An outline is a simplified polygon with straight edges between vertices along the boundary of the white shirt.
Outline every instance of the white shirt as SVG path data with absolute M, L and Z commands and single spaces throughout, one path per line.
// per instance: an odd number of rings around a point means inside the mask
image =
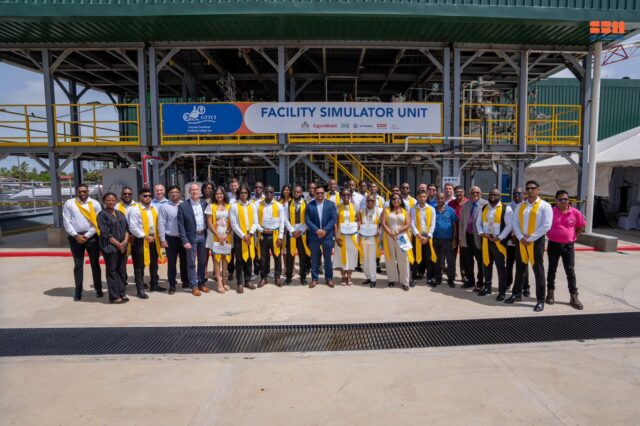
M 425 207 L 421 207 L 417 203 L 410 212 L 411 216 L 411 228 L 415 236 L 416 235 L 421 234 L 418 229 L 417 224 L 417 220 L 420 220 L 421 226 L 423 230 L 428 229 L 426 233 L 429 238 L 432 238 L 436 223 L 436 210 L 431 206 L 425 203 Z M 427 209 L 431 209 L 431 223 L 429 224 L 426 223 L 426 213 Z
M 237 201 L 237 200 L 235 196 L 230 195 L 229 198 L 229 204 L 232 205 L 238 202 Z M 231 194 L 230 192 L 229 194 Z
M 349 223 L 350 221 L 350 214 L 348 206 L 345 205 L 344 211 L 342 212 L 343 216 L 343 223 Z M 356 216 L 360 209 L 359 209 L 358 205 L 357 205 L 352 202 L 349 204 L 352 205 L 354 209 L 354 222 L 356 222 Z M 340 208 L 338 208 L 338 216 L 340 213 Z
M 278 216 L 279 226 L 278 230 L 279 232 L 278 239 L 282 239 L 284 234 L 285 226 L 285 217 L 284 208 L 282 204 L 273 199 L 270 203 L 262 202 L 263 206 L 263 222 L 258 224 L 257 228 L 259 232 L 264 232 L 263 224 L 266 219 L 273 219 L 273 205 L 276 204 L 278 211 Z M 258 210 L 259 212 L 259 205 Z
M 253 223 L 249 223 L 249 215 L 248 208 L 245 214 L 245 224 L 249 234 L 254 234 L 258 227 L 258 219 L 257 210 L 254 204 L 249 202 L 242 204 L 239 200 L 237 203 L 232 205 L 230 209 L 230 219 L 231 225 L 233 230 L 239 238 L 243 238 L 245 235 L 242 230 L 240 224 L 238 213 L 238 208 L 241 204 L 246 207 L 248 206 L 253 209 Z
M 160 234 L 160 240 L 165 243 L 166 240 L 166 236 L 179 237 L 179 229 L 177 219 L 178 207 L 183 202 L 179 199 L 176 205 L 172 202 L 162 204 L 158 209 L 158 231 Z
M 116 210 L 120 210 L 120 206 L 123 206 L 125 210 L 125 217 L 128 217 L 128 215 L 132 207 L 135 207 L 139 204 L 134 201 L 127 205 L 122 201 L 120 201 L 116 204 L 115 209 Z
M 513 201 L 512 200 L 509 204 L 510 209 L 511 207 L 512 213 L 517 211 L 517 206 L 520 204 Z M 513 246 L 515 245 L 510 238 L 507 243 L 508 246 Z M 511 219 L 511 223 L 512 227 L 511 226 L 511 231 L 513 234 L 513 216 Z
M 551 228 L 553 220 L 553 211 L 551 205 L 544 200 L 540 200 L 541 205 L 539 206 L 536 218 L 535 230 L 532 234 L 528 236 L 528 240 L 532 242 L 544 236 Z M 514 211 L 512 223 L 514 232 L 519 241 L 524 237 L 520 225 L 519 217 L 520 209 L 524 203 L 524 217 L 525 231 L 527 230 L 530 213 L 533 205 L 528 201 L 525 201 Z
M 319 219 L 319 227 L 321 230 L 322 226 L 322 219 L 323 205 L 324 201 L 320 203 L 317 203 L 317 207 Z
M 364 195 L 357 191 L 352 194 L 352 202 L 355 206 L 360 207 L 363 201 L 366 203 L 366 194 Z
M 142 238 L 146 236 L 150 236 L 155 235 L 155 225 L 152 212 L 155 208 L 152 204 L 149 208 L 145 208 L 143 204 L 139 204 L 139 205 L 147 216 L 149 225 L 149 235 L 145 234 L 143 229 L 141 212 L 140 208 L 135 208 L 130 211 L 128 219 L 129 219 L 129 227 L 131 232 L 134 236 L 138 238 Z
M 64 203 L 63 212 L 63 224 L 66 232 L 72 237 L 76 237 L 77 235 L 82 233 L 87 238 L 91 238 L 96 232 L 95 228 L 83 215 L 76 204 L 76 198 L 71 198 Z M 89 197 L 85 203 L 80 202 L 84 209 L 89 213 L 89 203 L 92 203 L 94 209 L 96 214 L 96 221 L 97 219 L 97 215 L 101 210 L 100 204 L 96 201 L 90 198 Z
M 194 199 L 190 199 L 190 203 L 193 210 L 196 222 L 196 232 L 203 232 L 206 228 L 206 223 L 203 210 L 199 199 L 196 203 L 192 200 Z
M 410 196 L 409 196 L 405 199 L 406 198 L 402 198 L 404 206 L 407 211 L 410 211 L 413 207 L 411 207 L 411 203 L 415 207 L 418 203 L 416 199 L 414 197 Z
M 325 195 L 325 200 L 327 200 L 331 201 L 335 203 L 337 208 L 341 203 L 341 197 L 339 192 L 337 191 L 333 192 L 335 193 L 326 192 Z
M 489 204 L 482 207 L 476 218 L 476 229 L 479 235 L 486 233 L 496 236 L 498 239 L 503 240 L 510 236 L 513 226 L 512 219 L 513 211 L 509 205 L 505 205 L 499 202 L 494 207 Z M 495 224 L 495 219 L 496 209 L 502 205 L 503 207 L 503 217 L 505 226 L 501 233 L 500 229 L 500 224 Z M 483 211 L 486 207 L 487 210 L 487 221 L 483 222 Z
M 285 225 L 287 229 L 292 234 L 295 230 L 294 226 L 291 223 L 292 219 L 290 216 L 290 209 L 285 207 Z M 294 214 L 301 209 L 302 205 L 302 198 L 296 202 L 295 200 L 291 200 L 290 203 L 294 203 Z M 301 228 L 302 233 L 306 232 L 307 227 L 302 217 L 300 217 L 300 221 L 299 228 Z
M 380 218 L 383 212 L 383 208 L 377 206 L 372 209 L 360 209 L 362 225 L 373 225 L 376 219 L 378 220 L 378 227 L 381 223 Z M 381 227 L 378 228 L 378 233 L 381 234 Z M 363 238 L 372 238 L 370 237 L 364 237 L 360 236 Z

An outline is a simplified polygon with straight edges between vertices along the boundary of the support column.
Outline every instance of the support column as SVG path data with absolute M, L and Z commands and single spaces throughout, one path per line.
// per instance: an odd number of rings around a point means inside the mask
M 452 116 L 453 114 L 452 131 L 453 136 L 457 138 L 461 136 L 461 131 L 460 127 L 461 123 L 461 91 L 461 75 L 460 50 L 454 47 L 453 64 L 453 99 L 452 103 L 453 107 Z M 455 176 L 460 176 L 460 160 L 454 157 L 452 175 Z M 457 139 L 453 144 L 458 144 Z
M 49 153 L 48 154 L 51 189 L 53 208 L 53 223 L 54 227 L 62 227 L 62 202 L 60 182 L 58 178 L 57 170 L 59 166 L 59 161 L 57 153 L 55 153 L 56 133 L 55 115 L 53 105 L 55 102 L 54 79 L 51 71 L 51 56 L 48 49 L 42 49 L 42 68 L 44 84 L 45 100 L 46 121 L 48 144 Z
M 503 192 L 502 181 L 503 167 L 501 163 L 500 162 L 496 162 L 496 188 L 499 189 L 501 193 Z
M 582 137 L 581 144 L 580 162 L 581 170 L 579 171 L 578 188 L 578 199 L 580 202 L 579 207 L 583 214 L 586 212 L 586 206 L 588 179 L 588 171 L 589 156 L 588 154 L 590 141 L 591 113 L 592 106 L 591 102 L 592 88 L 592 74 L 593 56 L 590 52 L 583 60 L 583 64 L 585 72 L 581 82 L 582 127 L 581 132 Z
M 78 185 L 83 182 L 83 177 L 82 160 L 78 159 L 74 159 L 72 162 L 73 168 L 73 183 L 74 187 Z
M 151 134 L 151 146 L 160 146 L 159 121 L 159 107 L 158 84 L 158 79 L 157 81 L 158 74 L 156 68 L 157 64 L 156 51 L 155 47 L 149 47 L 149 63 L 150 103 Z
M 451 115 L 452 111 L 451 100 L 451 51 L 449 47 L 443 48 L 442 73 L 443 109 L 443 122 L 444 126 L 443 133 L 446 141 L 451 135 L 451 130 L 452 122 Z M 450 160 L 446 159 L 442 159 L 441 162 L 443 176 L 449 176 L 450 170 Z M 436 185 L 441 186 L 441 183 L 434 182 Z M 452 148 L 450 152 L 454 152 Z
M 140 122 L 138 131 L 139 133 L 140 145 L 143 147 L 149 145 L 148 132 L 148 122 L 147 118 L 148 114 L 147 96 L 147 73 L 146 60 L 144 48 L 139 48 L 137 52 L 138 80 L 139 115 Z
M 588 160 L 588 168 L 586 208 L 586 222 L 585 233 L 591 233 L 593 229 L 594 210 L 597 148 L 599 123 L 601 71 L 602 42 L 596 42 L 594 46 L 593 59 L 594 62 L 593 67 L 592 98 L 590 116 L 591 120 L 589 141 Z
M 528 107 L 528 52 L 525 50 L 520 51 L 520 59 L 519 63 L 520 67 L 518 90 L 518 107 L 517 111 L 518 123 L 518 129 L 517 136 L 519 151 L 521 153 L 526 153 L 527 149 L 527 137 L 528 131 L 527 127 Z M 520 159 L 517 161 L 518 167 L 518 186 L 524 186 L 525 174 L 525 164 L 524 159 Z
M 285 80 L 286 76 L 285 63 L 285 48 L 281 46 L 278 49 L 278 66 L 277 70 L 278 78 L 278 102 L 286 102 L 286 84 Z M 287 174 L 288 170 L 287 159 L 286 155 L 281 155 L 279 159 L 279 166 L 278 170 L 279 178 L 279 184 L 280 188 L 288 183 Z M 286 139 L 286 134 L 280 133 L 278 136 L 278 141 L 281 149 L 285 149 Z M 292 96 L 296 96 L 294 92 Z
M 78 123 L 79 119 L 79 113 L 77 103 L 78 105 L 79 99 L 77 93 L 77 85 L 75 81 L 71 80 L 69 83 L 69 101 L 71 105 L 70 108 L 70 120 L 72 122 L 70 126 L 70 131 L 72 138 L 73 142 L 79 142 L 78 136 L 80 136 L 80 127 Z

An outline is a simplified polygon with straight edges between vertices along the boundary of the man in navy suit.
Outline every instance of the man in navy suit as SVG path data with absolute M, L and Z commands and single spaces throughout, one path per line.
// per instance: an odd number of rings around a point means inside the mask
M 314 200 L 308 204 L 305 216 L 305 222 L 308 228 L 309 247 L 311 251 L 311 269 L 312 281 L 309 288 L 314 288 L 318 283 L 318 279 L 321 256 L 324 256 L 324 268 L 327 285 L 332 288 L 334 287 L 333 278 L 332 252 L 334 244 L 334 228 L 337 221 L 337 211 L 335 203 L 325 199 L 325 189 L 319 186 L 315 189 L 314 196 Z
M 202 292 L 208 293 L 209 289 L 205 286 L 206 281 L 205 270 L 208 258 L 208 253 L 205 245 L 207 228 L 205 213 L 207 205 L 206 201 L 200 199 L 200 186 L 195 183 L 191 185 L 189 190 L 190 198 L 179 205 L 177 217 L 179 232 L 181 241 L 187 252 L 188 274 L 189 281 L 193 296 L 200 296 Z

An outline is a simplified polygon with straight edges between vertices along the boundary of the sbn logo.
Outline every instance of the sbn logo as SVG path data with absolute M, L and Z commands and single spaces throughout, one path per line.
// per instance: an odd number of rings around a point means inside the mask
M 615 35 L 624 35 L 625 31 L 625 21 L 590 21 L 590 34 Z

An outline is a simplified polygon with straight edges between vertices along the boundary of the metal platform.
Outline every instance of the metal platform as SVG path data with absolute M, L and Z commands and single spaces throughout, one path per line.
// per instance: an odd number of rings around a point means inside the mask
M 50 328 L 0 329 L 0 357 L 34 356 L 101 355 L 169 354 L 212 354 L 378 350 L 507 344 L 571 341 L 640 337 L 640 312 L 484 319 L 395 323 L 259 326 L 202 327 Z

